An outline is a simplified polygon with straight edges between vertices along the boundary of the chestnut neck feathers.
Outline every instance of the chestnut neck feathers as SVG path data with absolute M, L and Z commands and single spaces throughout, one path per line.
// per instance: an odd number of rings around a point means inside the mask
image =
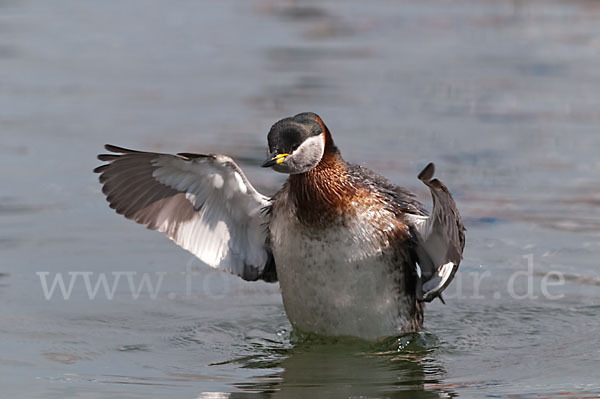
M 304 173 L 290 175 L 287 184 L 289 192 L 294 197 L 297 209 L 297 216 L 304 224 L 311 224 L 328 221 L 347 211 L 350 207 L 351 198 L 357 194 L 358 190 L 348 174 L 347 164 L 343 159 L 339 150 L 335 145 L 328 130 L 325 126 L 324 132 L 325 148 L 323 156 L 319 164 L 314 168 Z

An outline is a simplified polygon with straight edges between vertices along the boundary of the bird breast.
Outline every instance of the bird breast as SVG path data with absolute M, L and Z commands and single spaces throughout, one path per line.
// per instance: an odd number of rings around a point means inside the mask
M 281 193 L 273 205 L 270 224 L 271 243 L 286 312 L 293 325 L 303 331 L 329 335 L 346 335 L 359 336 L 370 339 L 398 333 L 398 326 L 406 324 L 402 319 L 402 306 L 399 302 L 403 300 L 404 275 L 402 254 L 397 251 L 405 226 L 398 222 L 395 215 L 384 207 L 359 201 L 355 203 L 355 212 L 347 213 L 340 211 L 332 218 L 329 214 L 328 224 L 307 225 L 297 218 L 295 203 L 288 198 L 289 193 Z

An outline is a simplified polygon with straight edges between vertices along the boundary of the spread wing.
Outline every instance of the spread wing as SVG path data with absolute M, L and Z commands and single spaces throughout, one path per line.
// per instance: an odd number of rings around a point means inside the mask
M 232 159 L 222 155 L 179 154 L 174 155 L 135 151 L 106 144 L 106 149 L 113 154 L 99 154 L 98 159 L 109 162 L 95 169 L 111 207 L 118 213 L 151 229 L 163 232 L 176 243 L 212 267 L 236 274 L 247 280 L 277 281 L 276 272 L 265 226 L 267 216 L 262 210 L 270 205 L 270 200 L 256 191 Z
M 428 302 L 432 301 L 435 297 L 441 297 L 441 293 L 450 283 L 459 267 L 465 243 L 465 229 L 462 223 L 461 218 L 451 194 L 443 183 L 433 177 L 435 171 L 434 164 L 430 162 L 418 176 L 421 181 L 429 187 L 433 200 L 433 209 L 430 216 L 407 214 L 408 221 L 412 224 L 417 240 L 417 254 L 420 270 L 418 295 L 421 300 Z

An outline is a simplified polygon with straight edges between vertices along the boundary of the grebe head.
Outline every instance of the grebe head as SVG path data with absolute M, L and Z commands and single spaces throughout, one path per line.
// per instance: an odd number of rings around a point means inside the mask
M 316 167 L 322 159 L 325 149 L 327 129 L 319 116 L 310 112 L 305 112 L 280 120 L 272 126 L 268 134 L 269 156 L 261 166 L 266 167 L 271 167 L 276 171 L 281 173 L 296 174 L 304 173 Z

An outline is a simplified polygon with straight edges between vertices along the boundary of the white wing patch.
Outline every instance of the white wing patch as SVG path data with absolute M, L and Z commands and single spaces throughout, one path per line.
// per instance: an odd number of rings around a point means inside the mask
M 228 271 L 249 280 L 258 279 L 269 261 L 270 249 L 266 246 L 267 234 L 265 226 L 266 217 L 261 210 L 270 205 L 270 200 L 255 190 L 231 158 L 221 155 L 200 155 L 188 154 L 174 155 L 138 152 L 107 145 L 107 149 L 123 155 L 100 155 L 99 159 L 113 162 L 97 168 L 104 191 L 112 207 L 127 217 L 145 225 L 149 228 L 164 232 L 176 243 L 195 255 L 210 266 Z
M 439 293 L 441 293 L 440 289 L 446 286 L 449 282 L 448 280 L 452 278 L 455 267 L 458 268 L 452 261 L 441 266 L 434 275 L 434 276 L 422 284 L 422 300 L 429 301 L 433 299 Z

